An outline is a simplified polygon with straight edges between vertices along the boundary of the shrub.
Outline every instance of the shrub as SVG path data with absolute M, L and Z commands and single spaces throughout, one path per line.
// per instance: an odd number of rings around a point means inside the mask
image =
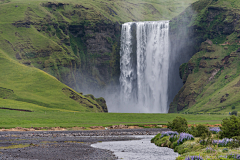
M 178 140 L 179 136 L 180 135 L 171 135 L 169 139 L 172 143 L 177 140 Z
M 237 111 L 233 111 L 232 110 L 231 115 L 233 115 L 237 116 Z
M 206 150 L 207 153 L 212 153 L 216 151 L 217 150 L 215 150 L 212 148 L 211 147 L 207 147 Z
M 229 119 L 227 118 L 223 119 L 222 123 L 222 127 L 220 127 L 221 131 L 220 132 L 220 138 L 231 138 L 235 136 L 240 136 L 240 117 L 237 117 L 233 115 L 233 117 L 232 115 Z
M 186 119 L 181 117 L 176 117 L 172 122 L 168 122 L 167 127 L 173 129 L 171 130 L 176 131 L 180 133 L 182 132 L 186 132 L 188 128 L 187 124 L 188 124 Z
M 190 134 L 193 134 L 191 135 L 195 136 L 197 135 L 197 131 L 196 127 L 192 126 L 190 127 L 192 128 L 188 128 L 187 132 Z
M 211 134 L 204 133 L 204 135 L 203 133 L 200 140 L 200 144 L 203 145 L 207 146 L 208 145 L 212 145 L 213 140 L 213 136 L 212 138 Z
M 240 146 L 240 137 L 238 136 L 232 138 L 233 140 L 229 145 L 229 146 L 231 149 L 235 148 L 239 148 Z
M 228 148 L 225 148 L 221 151 L 224 153 L 228 152 Z
M 232 109 L 235 109 L 235 106 L 232 106 Z
M 151 143 L 153 143 L 157 140 L 160 139 L 161 134 L 160 133 L 158 134 L 153 138 L 151 139 Z
M 207 133 L 205 134 L 209 135 L 209 132 L 208 127 L 205 126 L 201 124 L 200 124 L 196 127 L 197 133 L 195 136 L 197 137 L 201 137 L 203 134 Z

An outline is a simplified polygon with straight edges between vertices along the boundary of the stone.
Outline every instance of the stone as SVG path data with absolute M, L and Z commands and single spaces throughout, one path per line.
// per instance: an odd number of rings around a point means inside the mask
M 207 48 L 207 52 L 214 52 L 215 50 L 212 46 L 208 46 Z
M 21 60 L 22 58 L 20 54 L 18 53 L 15 55 L 16 59 Z
M 31 61 L 26 61 L 22 62 L 23 64 L 27 65 L 31 65 Z
M 239 49 L 235 52 L 240 52 L 240 48 L 237 48 Z
M 237 57 L 237 53 L 236 52 L 232 52 L 230 55 L 230 57 Z
M 200 68 L 206 68 L 207 66 L 207 62 L 205 60 L 201 60 L 200 64 L 199 65 Z
M 212 47 L 213 43 L 211 40 L 207 39 L 206 42 L 210 45 L 211 45 Z
M 224 103 L 222 102 L 226 101 L 226 98 L 224 96 L 220 99 L 220 103 Z

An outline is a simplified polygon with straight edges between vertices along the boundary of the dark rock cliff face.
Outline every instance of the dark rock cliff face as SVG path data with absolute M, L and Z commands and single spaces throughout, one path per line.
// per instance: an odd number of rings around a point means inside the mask
M 175 62 L 173 66 L 170 66 L 170 73 L 174 73 L 169 76 L 170 82 L 169 93 L 173 95 L 179 91 L 170 105 L 169 113 L 178 112 L 191 107 L 200 102 L 201 102 L 201 97 L 204 97 L 203 91 L 207 84 L 221 71 L 227 67 L 224 59 L 230 59 L 231 55 L 237 56 L 231 51 L 235 51 L 235 45 L 239 41 L 233 37 L 238 36 L 239 20 L 240 15 L 239 15 L 237 10 L 225 8 L 226 7 L 215 6 L 216 2 L 214 1 L 206 1 L 202 0 L 195 3 L 179 16 L 172 21 L 171 30 L 171 40 L 172 50 L 171 55 Z M 179 75 L 183 83 L 179 84 L 180 81 L 174 79 L 174 75 Z M 179 23 L 178 19 L 183 19 L 182 23 L 179 28 Z M 181 30 L 181 26 L 185 26 L 187 30 Z M 179 39 L 175 38 L 178 31 L 178 35 Z M 228 45 L 225 47 L 218 47 L 222 45 Z M 219 41 L 220 42 L 225 44 L 218 45 Z M 170 96 L 170 101 L 174 97 Z M 221 48 L 225 48 L 222 52 Z M 223 56 L 223 60 L 221 60 L 221 56 Z M 227 36 L 230 36 L 229 41 Z M 178 26 L 177 30 L 175 26 Z M 229 45 L 230 48 L 226 47 Z M 201 95 L 200 99 L 198 96 Z
M 46 22 L 46 24 L 22 22 L 19 21 L 12 24 L 17 27 L 24 27 L 29 28 L 32 24 L 40 33 L 47 34 L 51 37 L 57 36 L 60 41 L 57 47 L 50 46 L 50 45 L 40 50 L 30 46 L 30 51 L 25 51 L 28 46 L 22 45 L 22 48 L 16 48 L 21 51 L 16 54 L 16 58 L 26 65 L 32 65 L 49 73 L 57 78 L 62 82 L 79 92 L 92 93 L 103 89 L 108 85 L 117 85 L 120 73 L 120 57 L 119 53 L 120 47 L 121 25 L 117 23 L 110 23 L 98 22 L 90 24 L 84 21 L 83 21 L 78 24 L 71 24 L 66 22 L 62 23 L 50 23 Z
M 71 73 L 75 76 L 74 77 L 75 81 L 69 81 L 68 75 L 62 77 L 64 83 L 65 83 L 71 87 L 82 92 L 90 92 L 100 90 L 110 84 L 117 84 L 119 76 L 120 71 L 119 54 L 120 40 L 121 28 L 118 23 L 113 24 L 97 23 L 92 26 L 84 24 L 80 25 L 69 25 L 66 32 L 69 32 L 70 38 L 70 43 L 75 55 L 80 59 L 81 63 L 80 65 L 76 65 L 76 71 Z

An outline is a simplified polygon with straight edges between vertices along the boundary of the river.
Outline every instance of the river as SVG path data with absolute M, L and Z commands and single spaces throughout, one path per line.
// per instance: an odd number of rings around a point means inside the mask
M 149 141 L 155 136 L 150 135 L 152 136 L 133 136 L 137 138 L 141 138 L 140 140 L 122 141 L 101 142 L 94 144 L 90 145 L 95 148 L 106 149 L 114 152 L 115 156 L 119 159 L 130 160 L 175 160 L 177 156 L 178 158 L 178 153 L 176 153 L 171 149 L 164 147 L 159 147 Z

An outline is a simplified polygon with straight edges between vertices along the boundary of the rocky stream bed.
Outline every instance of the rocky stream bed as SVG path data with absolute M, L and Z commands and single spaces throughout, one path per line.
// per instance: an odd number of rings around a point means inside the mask
M 143 138 L 136 136 L 139 135 L 155 135 L 168 129 L 158 129 L 130 129 L 108 130 L 86 131 L 48 131 L 26 132 L 0 132 L 0 159 L 19 160 L 33 159 L 46 160 L 54 159 L 58 160 L 65 159 L 76 159 L 83 160 L 81 159 L 96 160 L 96 159 L 103 160 L 109 160 L 118 159 L 113 152 L 107 149 L 101 149 L 93 147 L 90 145 L 100 142 L 122 141 L 139 140 Z

